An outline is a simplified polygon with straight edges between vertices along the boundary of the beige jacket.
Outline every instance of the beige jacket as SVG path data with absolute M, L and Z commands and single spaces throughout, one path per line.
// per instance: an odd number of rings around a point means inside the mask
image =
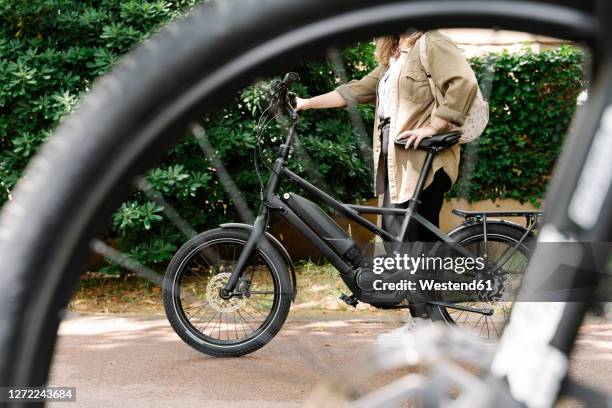
M 389 153 L 387 166 L 390 191 L 391 203 L 403 203 L 411 198 L 426 155 L 425 151 L 395 147 L 394 140 L 401 132 L 426 126 L 430 121 L 434 104 L 434 100 L 426 74 L 419 58 L 418 40 L 415 47 L 402 49 L 399 61 L 401 69 L 389 80 L 396 84 L 391 93 L 396 108 L 390 119 Z M 437 31 L 430 31 L 427 36 L 427 53 L 433 80 L 444 96 L 435 115 L 461 126 L 477 93 L 478 85 L 473 71 L 458 47 L 448 38 Z M 371 72 L 361 79 L 351 81 L 336 88 L 349 104 L 370 103 L 378 104 L 377 97 L 378 82 L 388 66 L 379 65 Z M 426 180 L 425 188 L 432 182 L 434 173 L 442 167 L 453 183 L 457 180 L 460 151 L 460 146 L 456 145 L 437 154 L 434 158 L 432 169 Z M 381 150 L 378 126 L 378 116 L 374 124 L 373 143 L 374 165 L 374 195 L 384 194 L 384 175 L 381 170 L 385 168 L 379 161 Z

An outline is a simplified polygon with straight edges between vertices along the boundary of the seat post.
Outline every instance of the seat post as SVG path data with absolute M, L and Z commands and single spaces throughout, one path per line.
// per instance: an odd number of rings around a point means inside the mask
M 414 189 L 413 195 L 410 201 L 409 207 L 412 211 L 416 210 L 416 206 L 419 202 L 423 189 L 426 179 L 431 169 L 433 161 L 434 156 L 434 152 L 428 148 L 426 157 L 422 167 L 422 169 Z
M 426 157 L 418 180 L 414 190 L 413 195 L 409 202 L 408 208 L 406 210 L 398 238 L 401 242 L 405 242 L 408 228 L 412 218 L 412 214 L 416 212 L 420 203 L 420 199 L 425 181 L 432 166 L 434 154 L 436 154 L 428 148 Z

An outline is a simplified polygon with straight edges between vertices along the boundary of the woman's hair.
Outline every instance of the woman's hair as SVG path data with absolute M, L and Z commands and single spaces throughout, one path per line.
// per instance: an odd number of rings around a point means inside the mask
M 378 62 L 383 65 L 388 65 L 390 59 L 397 51 L 400 45 L 403 47 L 408 47 L 413 46 L 416 41 L 422 36 L 423 32 L 418 31 L 408 35 L 403 34 L 401 35 L 395 35 L 380 37 L 376 39 L 376 43 L 375 56 Z

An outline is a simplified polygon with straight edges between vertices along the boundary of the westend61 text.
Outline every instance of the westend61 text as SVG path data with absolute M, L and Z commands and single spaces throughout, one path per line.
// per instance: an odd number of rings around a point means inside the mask
M 442 270 L 453 271 L 456 273 L 461 274 L 468 270 L 475 270 L 480 271 L 485 268 L 485 263 L 484 258 L 480 257 L 470 258 L 472 257 L 450 257 L 422 256 L 413 257 L 406 254 L 397 254 L 394 256 L 377 257 L 373 259 L 373 273 L 378 274 L 391 270 L 402 270 L 414 274 L 418 270 L 432 270 L 437 271 Z
M 420 290 L 425 291 L 481 291 L 485 290 L 489 291 L 493 290 L 492 282 L 489 280 L 476 280 L 469 282 L 454 282 L 450 281 L 444 282 L 438 282 L 432 279 L 428 279 L 426 280 L 419 280 Z M 403 280 L 396 282 L 383 282 L 383 280 L 375 280 L 373 284 L 373 289 L 380 291 L 411 290 L 412 291 L 417 290 L 416 282 L 413 281 Z

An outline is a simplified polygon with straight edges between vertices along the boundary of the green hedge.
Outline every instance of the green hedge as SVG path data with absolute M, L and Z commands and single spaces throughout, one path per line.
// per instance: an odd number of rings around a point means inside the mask
M 0 0 L 0 203 L 8 198 L 8 191 L 13 187 L 26 163 L 45 139 L 59 119 L 72 110 L 81 94 L 88 90 L 93 80 L 99 75 L 109 70 L 123 53 L 148 36 L 165 22 L 180 15 L 182 11 L 199 2 L 194 0 L 169 1 L 115 0 L 50 0 L 20 1 Z
M 179 16 L 197 1 L 102 0 L 98 1 L 49 0 L 12 4 L 0 1 L 0 202 L 6 201 L 24 166 L 61 117 L 71 111 L 80 95 L 88 90 L 95 77 L 109 70 L 121 55 L 159 28 L 162 23 Z M 463 177 L 452 193 L 473 200 L 508 197 L 536 203 L 543 195 L 551 169 L 574 111 L 576 98 L 582 87 L 582 53 L 572 46 L 553 51 L 493 54 L 471 60 L 485 91 L 490 87 L 491 118 L 489 127 L 478 144 L 464 146 Z M 310 111 L 303 115 L 297 152 L 292 167 L 343 200 L 356 201 L 371 196 L 371 146 L 372 106 L 363 106 L 358 108 L 367 134 L 357 132 L 345 110 Z M 234 206 L 194 137 L 186 137 L 147 178 L 197 231 L 238 218 Z M 255 139 L 255 123 L 267 101 L 267 83 L 261 82 L 242 91 L 231 106 L 201 120 L 208 138 L 252 209 L 256 210 L 258 203 L 258 186 L 251 157 Z M 163 216 L 161 208 L 138 191 L 115 213 L 106 238 L 139 261 L 152 265 L 167 261 L 185 238 Z M 374 66 L 372 43 L 363 43 L 338 52 L 343 67 L 335 67 L 325 60 L 296 66 L 302 78 L 296 90 L 302 95 L 326 92 L 346 78 L 360 77 Z M 280 125 L 273 123 L 266 137 L 267 153 L 270 158 L 281 134 Z
M 489 90 L 490 118 L 488 127 L 477 143 L 463 146 L 462 178 L 456 185 L 453 193 L 473 201 L 486 199 L 511 198 L 523 202 L 528 201 L 537 205 L 544 195 L 552 169 L 561 149 L 563 141 L 576 108 L 577 97 L 584 88 L 583 53 L 575 47 L 564 46 L 559 49 L 536 52 L 526 50 L 517 54 L 505 53 L 488 55 L 470 60 L 485 93 Z

